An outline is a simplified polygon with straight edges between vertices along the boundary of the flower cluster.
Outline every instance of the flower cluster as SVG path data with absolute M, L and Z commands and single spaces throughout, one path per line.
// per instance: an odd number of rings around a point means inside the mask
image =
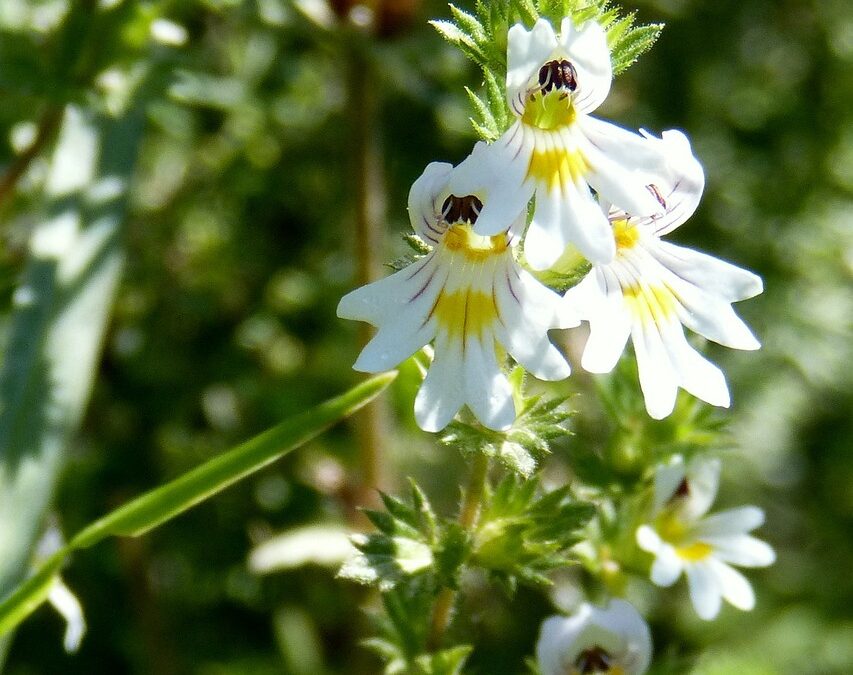
M 590 333 L 581 364 L 589 372 L 604 373 L 614 368 L 630 336 L 638 362 L 640 382 L 650 416 L 661 419 L 672 412 L 679 387 L 716 406 L 729 406 L 729 393 L 723 373 L 688 344 L 683 326 L 723 345 L 739 349 L 757 349 L 758 342 L 730 305 L 762 292 L 761 280 L 751 273 L 703 254 L 661 240 L 694 212 L 704 187 L 704 174 L 684 134 L 666 130 L 660 138 L 626 130 L 589 115 L 606 99 L 613 76 L 605 31 L 592 19 L 577 27 L 567 17 L 556 34 L 550 22 L 540 18 L 530 30 L 517 23 L 508 32 L 506 94 L 514 120 L 502 136 L 491 144 L 479 143 L 458 167 L 433 162 L 413 184 L 408 201 L 412 227 L 432 249 L 425 257 L 393 275 L 345 295 L 337 309 L 340 317 L 368 322 L 380 329 L 355 362 L 355 369 L 374 373 L 393 367 L 432 341 L 436 355 L 415 401 L 416 421 L 427 432 L 444 428 L 465 404 L 485 427 L 501 431 L 513 425 L 517 412 L 502 362 L 504 351 L 537 378 L 556 381 L 570 375 L 569 364 L 549 339 L 548 330 L 589 323 Z M 587 276 L 562 297 L 527 272 L 547 270 L 571 249 L 581 253 L 593 265 Z

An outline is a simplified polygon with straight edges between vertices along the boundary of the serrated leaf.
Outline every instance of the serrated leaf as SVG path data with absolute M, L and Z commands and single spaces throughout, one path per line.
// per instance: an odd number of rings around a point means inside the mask
M 479 20 L 474 16 L 465 12 L 452 4 L 449 4 L 450 11 L 456 23 L 460 28 L 468 33 L 475 42 L 482 42 L 488 39 L 485 29 Z
M 336 576 L 365 585 L 376 586 L 382 591 L 389 591 L 406 579 L 425 571 L 433 565 L 433 556 L 430 547 L 418 540 L 405 537 L 390 537 L 379 534 L 364 535 L 360 534 L 350 538 L 353 544 L 361 552 L 344 563 Z

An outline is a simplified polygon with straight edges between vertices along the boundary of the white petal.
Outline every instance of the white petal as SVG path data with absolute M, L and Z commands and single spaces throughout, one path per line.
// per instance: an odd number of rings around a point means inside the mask
M 680 386 L 696 397 L 712 405 L 722 407 L 730 407 L 730 396 L 725 377 L 721 370 L 703 357 L 689 345 L 679 326 L 678 333 L 680 337 L 668 342 L 668 347 L 679 374 Z
M 773 564 L 776 559 L 775 552 L 770 545 L 749 535 L 744 534 L 734 536 L 706 537 L 705 541 L 714 547 L 714 556 L 728 563 L 745 567 L 765 567 Z
M 679 379 L 675 371 L 659 334 L 655 328 L 635 323 L 632 329 L 632 339 L 637 360 L 640 384 L 648 414 L 655 419 L 663 419 L 673 411 L 677 394 Z
M 395 367 L 431 341 L 435 334 L 435 324 L 431 321 L 425 324 L 412 324 L 406 321 L 402 321 L 398 323 L 390 323 L 383 327 L 379 331 L 362 350 L 353 366 L 354 371 L 373 373 L 382 372 Z
M 696 525 L 697 536 L 707 537 L 743 534 L 752 530 L 763 524 L 764 520 L 764 511 L 756 506 L 744 506 L 719 512 L 705 518 Z
M 48 596 L 48 601 L 66 622 L 66 629 L 63 640 L 64 649 L 68 653 L 74 653 L 78 651 L 87 628 L 82 606 L 77 598 L 58 575 L 52 583 Z
M 693 214 L 699 203 L 704 187 L 704 172 L 701 165 L 693 154 L 688 140 L 684 134 L 676 130 L 670 130 L 663 132 L 661 140 L 641 131 L 649 145 L 657 149 L 664 155 L 666 164 L 665 169 L 660 175 L 651 177 L 650 182 L 656 189 L 665 202 L 666 213 L 654 219 L 652 223 L 656 236 L 661 236 L 675 229 L 682 224 Z
M 684 247 L 661 241 L 655 247 L 652 253 L 665 267 L 687 282 L 709 293 L 729 302 L 734 302 L 750 298 L 761 293 L 763 289 L 763 283 L 760 277 L 735 265 L 706 254 Z
M 659 175 L 665 168 L 665 157 L 655 146 L 649 145 L 643 137 L 607 122 L 590 117 L 578 117 L 577 124 L 588 142 L 581 146 L 592 169 L 587 178 L 590 184 L 607 200 L 632 215 L 640 216 L 663 215 L 665 210 L 647 187 L 655 175 Z
M 594 263 L 608 264 L 615 256 L 615 243 L 611 226 L 607 218 L 602 212 L 585 183 L 577 184 L 569 182 L 559 188 L 550 189 L 541 184 L 537 184 L 535 209 L 525 242 L 525 255 L 532 268 L 536 270 L 546 269 L 555 263 L 569 243 L 573 243 L 584 256 Z
M 514 421 L 516 415 L 512 393 L 512 388 L 496 361 L 493 337 L 487 332 L 482 341 L 473 337 L 466 340 L 463 363 L 466 391 L 466 402 L 473 413 L 484 426 L 499 431 L 508 429 Z
M 475 232 L 485 236 L 490 236 L 507 231 L 524 212 L 533 193 L 533 186 L 525 181 L 533 146 L 521 123 L 517 122 L 492 144 L 477 143 L 472 152 L 452 173 L 448 186 L 448 191 L 457 196 L 477 195 L 484 204 L 475 226 Z
M 565 297 L 567 304 L 578 306 L 580 314 L 589 321 L 590 333 L 582 355 L 581 365 L 586 371 L 596 373 L 608 373 L 614 368 L 624 350 L 631 331 L 631 316 L 624 304 L 621 288 L 613 275 L 606 268 L 596 267 L 578 285 L 568 291 Z
M 536 77 L 541 66 L 548 61 L 557 46 L 557 38 L 550 23 L 544 19 L 538 19 L 531 31 L 527 31 L 522 24 L 516 24 L 509 29 L 507 37 L 507 96 L 511 107 L 518 94 L 524 94 L 532 78 Z
M 553 381 L 563 379 L 570 375 L 570 367 L 562 354 L 550 341 L 547 334 L 548 329 L 554 327 L 568 327 L 579 323 L 563 309 L 561 297 L 545 287 L 525 271 L 510 269 L 503 284 L 499 278 L 495 288 L 502 324 L 498 329 L 498 338 L 515 360 L 538 378 Z
M 664 545 L 659 551 L 652 565 L 650 577 L 653 583 L 662 587 L 668 587 L 674 584 L 680 576 L 683 569 L 683 565 L 681 560 L 672 546 Z
M 444 278 L 441 274 L 436 278 L 436 266 L 433 253 L 390 276 L 355 289 L 341 298 L 337 308 L 337 316 L 341 318 L 367 322 L 377 327 L 389 320 L 394 320 L 413 303 L 418 306 L 426 301 L 430 306 L 439 292 Z M 424 312 L 424 317 L 428 311 L 428 307 Z
M 631 604 L 621 599 L 612 599 L 604 609 L 587 603 L 582 604 L 574 614 L 568 617 L 556 616 L 548 618 L 542 626 L 536 648 L 536 654 L 539 668 L 543 675 L 563 675 L 568 667 L 575 662 L 582 652 L 595 647 L 600 647 L 613 657 L 615 664 L 619 665 L 627 675 L 642 675 L 648 667 L 652 651 L 651 634 L 645 621 Z
M 699 617 L 705 620 L 710 620 L 716 617 L 719 612 L 721 606 L 722 592 L 721 583 L 714 570 L 707 564 L 707 560 L 686 566 L 686 570 L 691 600 L 695 610 Z
M 566 17 L 562 20 L 559 42 L 567 58 L 575 68 L 577 85 L 573 98 L 573 104 L 579 113 L 585 114 L 597 108 L 608 95 L 612 79 L 612 65 L 605 32 L 597 22 L 592 20 L 588 21 L 578 29 L 573 24 L 570 18 Z
M 636 532 L 636 540 L 639 547 L 643 550 L 656 555 L 660 552 L 665 545 L 655 530 L 648 525 L 641 525 Z
M 414 407 L 416 420 L 419 427 L 428 432 L 438 432 L 447 425 L 465 402 L 465 391 L 463 377 L 463 361 L 460 342 L 456 340 L 448 340 L 439 335 L 436 342 L 434 359 L 416 397 Z
M 451 164 L 438 162 L 432 162 L 425 169 L 421 176 L 413 184 L 408 195 L 408 208 L 411 225 L 416 232 L 432 244 L 437 244 L 445 226 L 439 228 L 437 224 L 440 219 L 440 209 L 445 198 L 450 194 L 446 189 L 448 178 L 453 168 Z
M 755 597 L 754 592 L 749 582 L 743 575 L 726 564 L 717 560 L 711 559 L 707 562 L 713 569 L 720 583 L 723 597 L 736 608 L 745 611 L 751 611 L 755 605 Z
M 689 496 L 682 508 L 686 517 L 691 520 L 696 520 L 704 515 L 708 511 L 715 500 L 719 485 L 719 479 L 721 468 L 721 461 L 716 458 L 708 458 L 699 456 L 691 461 L 686 468 L 686 474 L 689 490 Z

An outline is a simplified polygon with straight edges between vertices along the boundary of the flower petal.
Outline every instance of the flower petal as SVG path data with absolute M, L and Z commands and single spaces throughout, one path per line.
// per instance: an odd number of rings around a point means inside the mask
M 707 560 L 686 566 L 686 571 L 691 601 L 698 616 L 705 620 L 711 620 L 717 616 L 721 607 L 722 593 L 721 582 L 712 567 L 708 565 Z
M 450 193 L 446 190 L 447 180 L 453 168 L 451 164 L 438 162 L 432 162 L 427 166 L 422 174 L 411 186 L 408 198 L 408 209 L 410 221 L 413 228 L 419 235 L 434 245 L 438 243 L 446 228 L 444 223 L 438 224 L 440 220 L 440 211 L 443 201 Z
M 605 199 L 634 216 L 664 215 L 664 209 L 648 187 L 654 177 L 666 170 L 665 156 L 654 146 L 650 145 L 639 135 L 597 118 L 580 116 L 576 122 L 587 142 L 582 145 L 582 150 L 591 168 L 587 180 Z
M 705 518 L 696 525 L 695 531 L 699 537 L 712 537 L 743 534 L 752 530 L 762 525 L 764 521 L 764 511 L 757 506 L 743 506 L 719 512 Z
M 749 582 L 742 574 L 723 562 L 712 559 L 708 561 L 719 581 L 723 597 L 736 608 L 745 611 L 751 611 L 755 605 L 755 594 Z
M 657 328 L 642 322 L 635 322 L 632 328 L 632 339 L 637 360 L 640 384 L 648 414 L 654 419 L 663 419 L 673 411 L 676 399 L 679 382 L 679 378 L 674 368 Z
M 665 545 L 655 530 L 650 525 L 641 525 L 637 530 L 635 535 L 638 546 L 643 550 L 656 555 L 660 552 Z
M 519 95 L 524 95 L 530 83 L 531 79 L 538 75 L 540 67 L 547 62 L 559 44 L 553 28 L 547 20 L 539 18 L 534 25 L 533 30 L 527 31 L 521 23 L 516 24 L 509 29 L 507 37 L 507 97 L 511 107 Z
M 581 317 L 589 321 L 590 333 L 582 355 L 581 365 L 586 371 L 594 373 L 608 373 L 614 368 L 624 350 L 631 331 L 631 317 L 625 307 L 621 289 L 617 280 L 610 270 L 605 267 L 596 267 L 577 285 L 566 293 L 565 300 L 568 305 L 576 308 Z
M 763 283 L 759 276 L 725 261 L 689 248 L 678 246 L 661 240 L 650 252 L 663 266 L 688 283 L 724 300 L 732 302 L 748 299 L 762 293 Z
M 664 545 L 658 552 L 651 569 L 650 577 L 653 583 L 662 587 L 668 587 L 674 584 L 680 576 L 683 569 L 683 563 L 672 546 Z
M 485 236 L 490 236 L 507 231 L 525 210 L 533 192 L 533 185 L 524 181 L 533 149 L 530 134 L 525 134 L 522 122 L 516 122 L 502 137 L 490 145 L 480 142 L 476 144 L 471 154 L 453 171 L 448 186 L 450 193 L 458 196 L 477 195 L 484 204 L 475 224 L 475 232 Z
M 560 296 L 544 286 L 525 271 L 516 269 L 514 265 L 512 269 L 507 270 L 504 284 L 502 279 L 496 280 L 495 292 L 502 323 L 498 328 L 498 338 L 513 358 L 536 377 L 551 381 L 559 380 L 569 376 L 571 369 L 564 356 L 549 340 L 547 332 L 550 328 L 563 328 L 577 325 L 578 321 L 563 304 Z
M 648 144 L 659 151 L 665 158 L 666 163 L 664 171 L 660 175 L 651 177 L 650 182 L 664 201 L 666 211 L 664 215 L 655 218 L 651 221 L 655 234 L 659 237 L 672 231 L 685 222 L 695 211 L 701 198 L 705 182 L 703 168 L 693 154 L 688 139 L 682 132 L 675 130 L 664 131 L 660 140 L 642 130 L 640 131 Z
M 494 349 L 494 337 L 487 331 L 482 340 L 475 337 L 467 339 L 464 346 L 463 363 L 466 395 L 466 402 L 473 413 L 484 426 L 497 431 L 507 430 L 512 424 L 516 415 L 512 393 L 512 388 L 497 362 Z
M 730 407 L 730 396 L 725 377 L 721 370 L 703 357 L 687 343 L 680 325 L 677 330 L 672 332 L 672 337 L 667 340 L 667 345 L 679 375 L 679 385 L 694 396 L 712 405 L 722 407 Z
M 563 53 L 575 68 L 577 87 L 573 95 L 573 103 L 578 113 L 585 114 L 597 108 L 606 98 L 609 92 L 612 80 L 612 68 L 610 54 L 604 29 L 594 20 L 587 21 L 579 27 L 575 27 L 571 19 L 567 17 L 562 20 L 558 41 Z
M 749 535 L 743 534 L 732 536 L 705 537 L 705 541 L 714 547 L 714 555 L 719 559 L 734 565 L 746 567 L 765 567 L 773 564 L 777 558 L 772 547 L 766 543 Z
M 463 369 L 463 359 L 460 340 L 449 340 L 440 333 L 436 340 L 434 359 L 416 397 L 414 407 L 416 423 L 423 431 L 436 432 L 446 427 L 465 402 L 465 388 L 463 378 L 459 376 Z
M 551 188 L 538 183 L 536 190 L 536 205 L 524 246 L 526 259 L 534 270 L 546 269 L 555 263 L 569 243 L 574 244 L 582 254 L 592 262 L 606 264 L 612 260 L 616 250 L 613 232 L 608 220 L 599 207 L 586 184 L 567 181 L 564 185 Z

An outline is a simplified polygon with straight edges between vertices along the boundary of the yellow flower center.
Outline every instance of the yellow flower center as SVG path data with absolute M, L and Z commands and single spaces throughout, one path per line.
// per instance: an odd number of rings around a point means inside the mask
M 482 236 L 475 233 L 469 224 L 452 225 L 445 235 L 444 246 L 449 250 L 461 254 L 469 261 L 473 262 L 482 261 L 493 255 L 502 254 L 507 248 L 507 236 L 503 234 L 492 236 Z
M 713 547 L 709 544 L 699 541 L 690 541 L 689 529 L 676 513 L 664 513 L 656 523 L 656 528 L 659 535 L 663 540 L 674 546 L 677 555 L 683 560 L 689 562 L 699 562 L 709 557 L 713 552 Z
M 536 128 L 548 131 L 560 129 L 573 124 L 576 118 L 576 113 L 571 97 L 565 90 L 555 89 L 546 93 L 538 91 L 528 96 L 522 117 L 523 123 Z
M 713 550 L 712 546 L 703 542 L 696 542 L 685 546 L 676 548 L 677 555 L 684 560 L 690 562 L 696 562 L 704 560 L 712 554 Z
M 618 220 L 613 223 L 614 235 L 616 243 L 618 249 L 632 249 L 639 239 L 639 231 L 637 227 L 630 224 L 626 219 Z

